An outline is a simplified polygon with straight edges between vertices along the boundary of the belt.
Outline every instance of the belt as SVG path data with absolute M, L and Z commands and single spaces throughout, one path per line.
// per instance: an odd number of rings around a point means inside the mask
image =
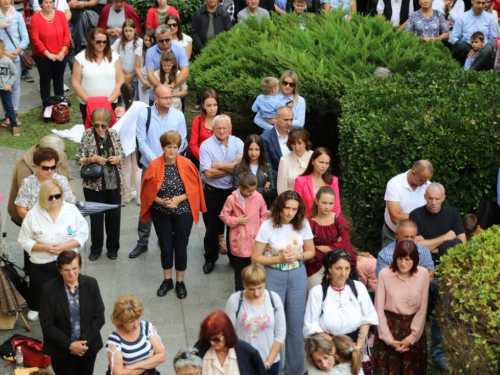
M 205 189 L 209 191 L 213 191 L 228 192 L 232 192 L 233 190 L 232 186 L 231 188 L 224 189 L 215 187 L 207 183 L 205 183 Z

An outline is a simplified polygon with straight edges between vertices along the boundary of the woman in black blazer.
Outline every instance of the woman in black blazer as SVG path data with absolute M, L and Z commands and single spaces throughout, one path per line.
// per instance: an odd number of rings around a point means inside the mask
M 100 331 L 105 322 L 104 313 L 104 305 L 96 278 L 80 275 L 82 261 L 79 253 L 71 250 L 65 250 L 60 253 L 57 259 L 56 264 L 61 275 L 45 284 L 43 289 L 39 315 L 43 336 L 44 345 L 42 351 L 52 357 L 52 367 L 56 375 L 92 375 L 97 354 L 103 346 Z

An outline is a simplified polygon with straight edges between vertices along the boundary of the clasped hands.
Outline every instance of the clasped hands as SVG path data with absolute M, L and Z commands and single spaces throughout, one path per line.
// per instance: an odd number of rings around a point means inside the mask
M 293 263 L 297 260 L 301 260 L 302 258 L 302 254 L 297 253 L 291 250 L 287 250 L 289 249 L 285 250 L 280 254 L 280 262 L 283 263 L 288 263 L 292 264 Z
M 79 356 L 83 356 L 86 352 L 88 349 L 87 345 L 87 341 L 74 341 L 76 342 L 72 342 L 69 348 L 72 355 Z
M 392 346 L 396 351 L 401 353 L 406 352 L 410 350 L 409 348 L 411 345 L 411 343 L 406 339 L 405 339 L 401 341 L 394 340 L 391 344 L 390 346 Z
M 176 209 L 181 202 L 182 201 L 179 196 L 175 196 L 171 198 L 166 197 L 168 198 L 159 199 L 164 203 L 162 205 L 167 208 L 172 209 Z
M 94 162 L 98 164 L 103 166 L 108 162 L 113 165 L 119 164 L 121 160 L 119 157 L 115 156 L 111 156 L 107 158 L 105 158 L 101 156 L 94 156 L 93 158 Z

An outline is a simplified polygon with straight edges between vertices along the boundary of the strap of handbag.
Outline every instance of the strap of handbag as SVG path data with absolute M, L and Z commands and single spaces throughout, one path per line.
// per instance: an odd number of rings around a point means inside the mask
M 9 32 L 8 33 L 8 29 L 6 28 L 4 29 L 10 40 L 14 46 L 16 49 L 17 47 Z

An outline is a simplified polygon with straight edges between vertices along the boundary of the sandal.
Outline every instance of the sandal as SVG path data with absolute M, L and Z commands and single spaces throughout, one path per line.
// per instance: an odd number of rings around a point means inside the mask
M 1 125 L 2 127 L 6 128 L 10 128 L 10 120 L 8 117 L 4 119 Z M 23 124 L 22 123 L 22 121 L 21 123 L 16 115 L 16 121 L 18 126 Z
M 227 254 L 227 246 L 226 241 L 224 235 L 219 235 L 218 238 L 219 248 L 219 252 L 222 254 Z

